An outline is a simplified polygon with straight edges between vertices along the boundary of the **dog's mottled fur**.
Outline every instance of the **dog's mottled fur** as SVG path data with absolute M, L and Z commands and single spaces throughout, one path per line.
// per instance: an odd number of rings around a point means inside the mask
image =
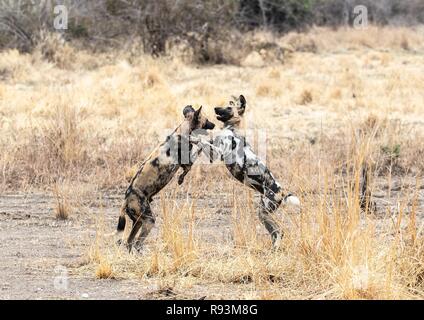
M 258 192 L 262 195 L 259 211 L 259 217 L 271 236 L 274 247 L 278 247 L 282 236 L 282 233 L 277 224 L 270 214 L 274 212 L 283 203 L 299 204 L 299 199 L 291 194 L 283 194 L 282 188 L 270 171 L 254 152 L 239 129 L 241 121 L 246 109 L 246 98 L 242 95 L 238 98 L 233 98 L 226 107 L 216 107 L 215 112 L 219 121 L 223 122 L 223 130 L 218 134 L 213 142 L 213 158 L 220 157 L 233 177 L 242 183 L 250 187 Z
M 193 163 L 191 155 L 193 143 L 189 136 L 203 133 L 207 130 L 213 129 L 215 125 L 209 121 L 201 112 L 201 107 L 196 111 L 191 106 L 187 106 L 183 112 L 185 119 L 181 126 L 170 135 L 166 139 L 143 163 L 132 179 L 128 188 L 125 194 L 125 199 L 122 206 L 117 229 L 122 231 L 130 226 L 129 220 L 133 221 L 131 231 L 124 233 L 123 238 L 120 242 L 126 244 L 131 252 L 133 246 L 138 250 L 154 225 L 155 219 L 152 213 L 150 205 L 154 196 L 168 184 L 180 167 L 183 168 L 183 173 L 179 176 L 178 183 L 182 184 L 185 176 L 189 171 Z M 141 231 L 136 241 L 135 238 L 141 227 Z

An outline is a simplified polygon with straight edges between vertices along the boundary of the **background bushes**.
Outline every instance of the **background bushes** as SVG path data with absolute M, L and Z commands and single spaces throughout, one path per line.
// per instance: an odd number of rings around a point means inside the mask
M 224 62 L 220 53 L 215 51 L 211 54 L 211 46 L 218 41 L 238 41 L 239 38 L 230 37 L 236 31 L 243 32 L 259 28 L 279 32 L 287 32 L 293 30 L 303 30 L 313 25 L 338 27 L 352 24 L 354 19 L 353 8 L 357 5 L 365 5 L 368 9 L 370 23 L 385 25 L 412 25 L 424 23 L 424 1 L 420 0 L 203 0 L 99 0 L 95 1 L 69 0 L 58 1 L 50 0 L 18 1 L 0 0 L 0 48 L 17 48 L 23 51 L 28 51 L 35 47 L 46 31 L 53 31 L 53 7 L 57 4 L 65 4 L 69 12 L 69 26 L 67 31 L 62 33 L 62 37 L 67 40 L 76 39 L 84 40 L 98 50 L 103 42 L 108 47 L 137 39 L 141 41 L 145 52 L 156 56 L 166 53 L 168 44 L 172 39 L 173 43 L 184 42 L 192 48 L 199 62 Z

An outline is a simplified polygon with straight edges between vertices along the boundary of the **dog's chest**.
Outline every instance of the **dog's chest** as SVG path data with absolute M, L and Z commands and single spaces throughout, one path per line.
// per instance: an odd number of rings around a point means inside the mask
M 234 133 L 232 130 L 224 129 L 220 134 L 215 141 L 215 146 L 219 149 L 221 156 L 223 162 L 227 165 L 236 165 L 241 170 L 245 171 L 250 168 L 264 169 L 266 167 L 253 151 L 250 145 L 247 143 L 245 138 Z
M 215 141 L 215 146 L 219 148 L 222 160 L 225 164 L 233 176 L 238 180 L 257 189 L 259 192 L 264 192 L 263 188 L 272 189 L 273 192 L 277 192 L 280 190 L 280 186 L 264 163 L 255 153 L 244 137 L 237 135 L 234 131 L 224 128 Z

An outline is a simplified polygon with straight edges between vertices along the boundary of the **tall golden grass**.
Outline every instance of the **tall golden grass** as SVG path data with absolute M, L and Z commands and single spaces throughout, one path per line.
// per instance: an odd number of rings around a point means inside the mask
M 209 298 L 233 297 L 232 286 L 239 286 L 241 291 L 239 298 L 272 299 L 404 299 L 423 298 L 422 274 L 423 242 L 416 220 L 416 205 L 407 210 L 403 201 L 398 212 L 377 219 L 369 212 L 362 212 L 359 203 L 359 173 L 355 170 L 346 178 L 347 186 L 341 189 L 336 186 L 336 177 L 323 174 L 323 191 L 318 195 L 304 194 L 301 213 L 285 216 L 290 221 L 283 224 L 285 236 L 281 250 L 275 253 L 270 250 L 270 242 L 267 235 L 256 230 L 258 223 L 251 199 L 246 191 L 238 190 L 243 196 L 231 194 L 232 211 L 229 221 L 231 240 L 212 241 L 196 231 L 196 224 L 207 219 L 213 219 L 213 212 L 196 219 L 193 209 L 195 199 L 184 201 L 177 207 L 168 203 L 173 202 L 172 198 L 162 199 L 160 205 L 163 221 L 158 230 L 159 236 L 151 238 L 142 255 L 127 254 L 109 242 L 104 247 L 105 252 L 101 260 L 114 267 L 118 278 L 136 278 L 146 282 L 153 279 L 189 296 L 192 287 L 218 285 L 223 289 L 206 291 Z M 172 219 L 168 211 L 172 207 Z
M 275 41 L 285 50 L 283 62 L 269 58 L 266 52 L 247 52 L 238 65 L 200 66 L 186 63 L 177 55 L 154 59 L 128 50 L 97 54 L 81 51 L 67 45 L 65 49 L 51 38 L 32 55 L 9 51 L 0 53 L 0 190 L 52 189 L 57 199 L 58 217 L 64 217 L 64 203 L 72 203 L 72 197 L 92 196 L 98 190 L 123 194 L 127 183 L 125 174 L 145 156 L 180 122 L 182 109 L 186 104 L 202 105 L 209 118 L 213 119 L 213 107 L 226 102 L 231 94 L 243 93 L 247 98 L 246 127 L 267 130 L 267 164 L 286 190 L 297 193 L 303 202 L 300 212 L 282 208 L 276 215 L 285 233 L 281 251 L 270 251 L 270 239 L 256 217 L 257 196 L 232 180 L 221 166 L 195 166 L 180 189 L 174 181 L 161 194 L 154 207 L 158 222 L 141 255 L 128 254 L 107 237 L 109 222 L 98 219 L 96 239 L 87 253 L 88 264 L 75 272 L 89 272 L 93 277 L 122 279 L 135 278 L 194 297 L 205 292 L 208 298 L 234 297 L 266 299 L 396 299 L 423 298 L 424 252 L 422 210 L 423 159 L 424 69 L 422 58 L 424 38 L 420 29 L 386 28 L 371 27 L 365 31 L 346 29 L 337 30 L 315 29 L 306 34 L 290 34 L 280 38 L 264 33 L 249 35 L 256 41 Z M 360 210 L 361 171 L 365 162 L 369 166 L 372 179 L 369 187 L 377 200 L 378 212 Z M 63 180 L 75 187 L 70 189 L 63 186 Z

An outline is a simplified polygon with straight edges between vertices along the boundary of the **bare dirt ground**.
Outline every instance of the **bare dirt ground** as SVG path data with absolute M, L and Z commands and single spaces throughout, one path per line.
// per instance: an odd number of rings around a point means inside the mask
M 92 214 L 79 214 L 65 221 L 56 220 L 53 212 L 54 200 L 50 193 L 8 193 L 0 195 L 0 249 L 1 253 L 0 276 L 0 299 L 144 299 L 159 298 L 163 299 L 184 298 L 197 299 L 226 298 L 238 298 L 238 292 L 251 291 L 251 284 L 225 284 L 225 291 L 219 283 L 194 286 L 188 290 L 164 290 L 156 279 L 96 279 L 91 272 L 80 272 L 80 268 L 85 265 L 87 252 L 96 234 L 96 217 L 103 216 L 107 231 L 112 231 L 115 227 L 121 201 L 121 195 L 117 193 L 97 194 L 96 200 L 90 199 L 90 208 Z M 204 241 L 211 241 L 217 244 L 231 241 L 230 208 L 223 203 L 219 196 L 198 199 L 196 206 L 207 209 L 211 215 L 196 219 L 197 229 Z M 391 188 L 388 188 L 386 180 L 382 179 L 377 184 L 379 190 L 374 193 L 379 212 L 370 218 L 380 227 L 395 222 L 387 213 L 396 208 L 397 200 L 401 190 L 415 187 L 415 182 L 406 178 L 402 185 L 400 181 L 394 181 Z M 55 286 L 55 280 L 60 274 L 59 266 L 65 266 L 68 273 L 67 288 Z M 424 185 L 419 186 L 418 204 L 421 215 L 417 217 L 422 226 L 424 219 Z M 161 218 L 159 213 L 157 225 L 151 236 L 151 241 L 155 241 L 162 226 Z M 284 217 L 284 224 L 290 232 L 297 232 L 296 227 L 290 224 L 290 219 Z M 391 201 L 384 200 L 385 197 L 390 190 Z M 178 199 L 186 200 L 182 193 Z M 158 207 L 158 201 L 154 201 L 154 207 Z
M 96 215 L 104 215 L 106 227 L 110 232 L 116 227 L 117 217 L 122 197 L 114 195 L 102 195 L 90 205 L 94 215 L 85 215 L 81 214 L 66 221 L 58 221 L 53 214 L 54 199 L 51 195 L 44 193 L 34 193 L 22 194 L 5 194 L 0 196 L 0 230 L 2 259 L 0 269 L 0 277 L 1 289 L 0 299 L 77 299 L 82 298 L 105 299 L 142 299 L 158 297 L 176 297 L 177 293 L 159 290 L 156 282 L 152 281 L 103 279 L 99 281 L 91 274 L 81 276 L 75 272 L 80 266 L 84 265 L 88 248 L 93 241 L 96 231 Z M 228 224 L 228 215 L 218 213 L 213 220 L 203 221 L 200 227 L 205 235 L 218 233 L 224 237 L 229 235 Z M 68 272 L 68 284 L 67 289 L 55 288 L 55 278 L 61 274 L 56 268 L 62 266 L 66 267 Z M 207 297 L 210 288 L 195 288 L 193 293 L 185 293 L 184 297 L 197 298 Z M 156 230 L 152 232 L 152 239 L 161 227 L 160 216 Z

